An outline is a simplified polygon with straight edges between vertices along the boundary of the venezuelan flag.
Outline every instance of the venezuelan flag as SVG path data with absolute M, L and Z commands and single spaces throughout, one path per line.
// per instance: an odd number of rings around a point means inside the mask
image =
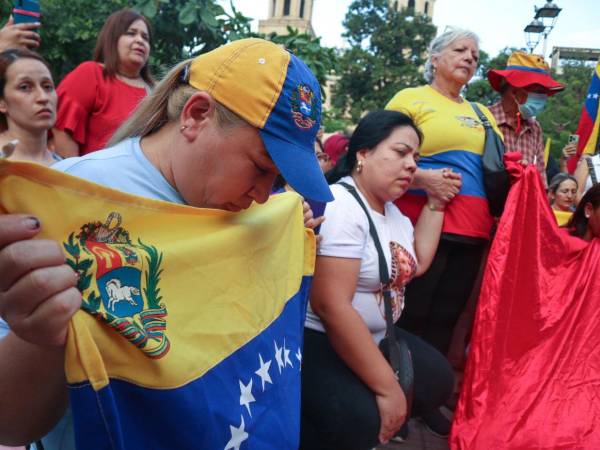
M 42 238 L 52 238 L 62 243 L 68 263 L 80 274 L 79 288 L 83 296 L 83 308 L 73 317 L 68 333 L 65 364 L 78 449 L 146 450 L 201 449 L 297 449 L 299 441 L 300 381 L 303 324 L 315 255 L 314 233 L 304 228 L 301 203 L 297 194 L 285 193 L 241 213 L 195 208 L 131 196 L 31 163 L 0 162 L 0 212 L 35 214 L 43 222 Z
M 600 61 L 597 65 L 592 78 L 581 114 L 580 119 L 576 133 L 579 137 L 577 152 L 578 157 L 570 159 L 568 163 L 569 172 L 573 173 L 580 155 L 585 154 L 595 154 L 597 146 L 600 121 L 598 114 L 600 90 Z

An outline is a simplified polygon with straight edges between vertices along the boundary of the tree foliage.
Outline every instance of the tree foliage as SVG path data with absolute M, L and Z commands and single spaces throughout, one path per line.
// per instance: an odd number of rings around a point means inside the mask
M 231 5 L 232 14 L 228 14 L 216 0 L 138 0 L 133 7 L 148 18 L 152 24 L 154 39 L 151 55 L 151 63 L 153 67 L 162 71 L 177 62 L 211 50 L 230 41 L 250 35 L 250 19 L 239 12 Z
M 568 62 L 563 65 L 561 74 L 552 73 L 553 78 L 566 85 L 565 90 L 549 98 L 548 102 L 544 110 L 537 119 L 541 124 L 545 138 L 552 138 L 551 152 L 556 158 L 560 157 L 561 150 L 566 145 L 569 135 L 575 133 L 578 123 L 582 106 L 586 95 L 594 68 L 581 62 Z M 518 50 L 513 48 L 504 48 L 496 57 L 491 58 L 482 51 L 480 55 L 480 64 L 475 79 L 466 86 L 466 98 L 472 101 L 477 101 L 487 106 L 499 101 L 500 94 L 493 90 L 488 82 L 486 74 L 491 69 L 505 69 L 508 58 L 513 51 Z
M 113 12 L 128 5 L 126 0 L 104 0 L 100 2 L 89 0 L 68 1 L 62 0 L 41 0 L 42 20 L 42 25 L 40 29 L 41 45 L 38 50 L 48 61 L 53 71 L 54 76 L 57 81 L 81 62 L 91 59 L 96 39 L 105 19 Z
M 569 134 L 574 134 L 577 128 L 582 107 L 588 91 L 594 68 L 582 62 L 568 62 L 562 66 L 562 71 L 561 75 L 553 74 L 554 79 L 566 85 L 565 90 L 551 97 L 544 110 L 538 118 L 544 132 L 544 136 L 552 138 L 551 152 L 556 158 L 560 157 L 561 150 L 566 145 Z
M 262 37 L 283 46 L 304 60 L 315 74 L 321 85 L 325 84 L 327 75 L 337 68 L 337 56 L 334 50 L 321 46 L 320 39 L 288 28 L 289 35 L 270 34 L 265 36 L 252 33 L 250 28 L 251 18 L 245 16 L 230 3 L 230 12 L 226 12 L 217 0 L 40 0 L 43 17 L 40 31 L 42 42 L 39 50 L 49 62 L 56 81 L 60 81 L 65 75 L 80 63 L 91 58 L 98 34 L 107 17 L 121 8 L 130 7 L 147 17 L 152 25 L 153 37 L 150 62 L 153 73 L 160 76 L 166 69 L 179 61 L 211 50 L 225 43 L 246 37 Z M 13 6 L 12 0 L 0 0 L 0 14 L 7 18 Z
M 425 62 L 427 45 L 434 36 L 436 30 L 428 17 L 408 10 L 397 11 L 390 7 L 388 0 L 354 0 L 350 6 L 343 23 L 346 30 L 344 35 L 351 47 L 340 57 L 340 78 L 334 89 L 332 102 L 339 115 L 350 115 L 355 122 L 367 111 L 383 107 L 396 92 L 404 88 L 423 84 L 422 68 Z
M 216 0 L 76 0 L 41 0 L 42 24 L 40 31 L 42 42 L 39 51 L 50 62 L 56 82 L 61 80 L 64 75 L 82 62 L 91 58 L 98 34 L 107 17 L 112 13 L 124 7 L 136 9 L 149 19 L 153 28 L 153 42 L 150 63 L 154 73 L 159 74 L 166 68 L 185 58 L 210 50 L 227 42 L 250 34 L 250 19 L 231 6 L 232 13 L 226 13 Z M 7 18 L 12 8 L 12 1 L 2 0 L 0 4 L 0 13 Z
M 497 102 L 501 95 L 492 88 L 487 79 L 487 72 L 492 69 L 501 70 L 505 68 L 509 55 L 517 49 L 511 48 L 504 48 L 499 54 L 492 58 L 485 51 L 480 51 L 480 57 L 477 71 L 472 81 L 465 87 L 465 97 L 471 101 L 475 101 L 487 106 Z
M 335 49 L 322 46 L 319 38 L 306 33 L 300 33 L 297 29 L 287 28 L 288 35 L 278 35 L 274 33 L 259 36 L 264 38 L 284 47 L 292 53 L 302 59 L 314 73 L 321 86 L 325 85 L 328 75 L 339 69 L 338 58 Z

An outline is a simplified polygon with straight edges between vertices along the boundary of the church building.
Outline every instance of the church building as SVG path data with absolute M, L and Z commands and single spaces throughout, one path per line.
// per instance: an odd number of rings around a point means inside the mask
M 302 33 L 307 33 L 314 36 L 314 31 L 312 26 L 313 0 L 269 0 L 269 11 L 267 20 L 259 20 L 259 33 L 268 34 L 274 32 L 280 35 L 287 35 L 287 26 L 298 30 Z M 391 7 L 398 10 L 404 7 L 417 13 L 423 14 L 431 18 L 433 14 L 433 7 L 436 0 L 392 0 L 389 2 Z M 333 1 L 331 0 L 321 0 L 324 1 Z

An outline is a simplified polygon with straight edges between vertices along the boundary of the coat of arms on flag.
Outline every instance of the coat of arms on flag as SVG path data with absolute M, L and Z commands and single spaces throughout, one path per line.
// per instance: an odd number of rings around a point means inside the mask
M 154 246 L 144 244 L 138 237 L 137 244 L 132 243 L 128 232 L 121 226 L 122 218 L 119 213 L 111 212 L 104 223 L 98 221 L 88 223 L 82 226 L 78 234 L 71 233 L 63 246 L 69 256 L 66 261 L 79 275 L 78 288 L 83 294 L 82 308 L 107 324 L 151 358 L 161 358 L 169 351 L 170 343 L 165 334 L 167 310 L 162 300 L 159 287 L 161 272 L 162 254 Z

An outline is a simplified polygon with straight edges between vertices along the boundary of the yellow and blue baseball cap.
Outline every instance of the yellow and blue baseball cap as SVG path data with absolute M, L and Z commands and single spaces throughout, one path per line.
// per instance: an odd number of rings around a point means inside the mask
M 258 129 L 266 149 L 284 178 L 295 190 L 308 199 L 327 202 L 333 198 L 315 155 L 314 144 L 320 125 L 321 113 L 320 86 L 310 69 L 298 58 L 274 43 L 262 39 L 250 38 L 232 42 L 195 58 L 189 68 L 189 84 L 197 89 L 207 92 L 218 102 Z

